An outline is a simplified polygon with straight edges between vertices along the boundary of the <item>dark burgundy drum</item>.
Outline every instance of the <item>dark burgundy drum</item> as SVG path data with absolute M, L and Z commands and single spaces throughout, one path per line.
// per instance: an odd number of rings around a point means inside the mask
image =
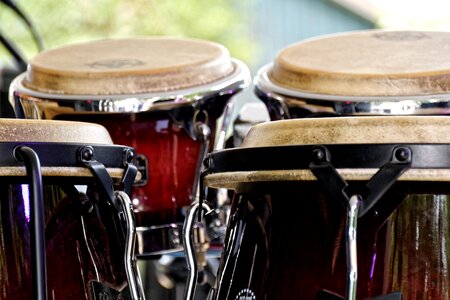
M 136 168 L 131 164 L 134 150 L 128 147 L 113 145 L 106 129 L 98 125 L 76 122 L 17 120 L 1 120 L 0 149 L 2 155 L 0 166 L 0 299 L 133 299 L 142 297 L 139 277 L 134 264 L 134 253 L 135 231 L 130 200 L 126 194 L 121 192 L 122 188 L 129 190 L 136 174 Z M 118 188 L 113 191 L 113 184 Z
M 235 193 L 216 285 L 208 299 L 448 299 L 450 295 L 450 249 L 448 245 L 450 230 L 449 222 L 450 200 L 450 136 L 447 132 L 450 120 L 442 117 L 352 117 L 346 118 L 302 119 L 273 122 L 254 126 L 240 148 L 219 151 L 212 154 L 206 160 L 208 174 L 205 179 L 206 186 L 234 189 Z
M 183 38 L 146 37 L 96 41 L 65 46 L 40 53 L 31 61 L 27 72 L 19 76 L 11 86 L 11 100 L 18 118 L 71 120 L 98 123 L 106 127 L 115 143 L 134 147 L 137 152 L 137 159 L 142 177 L 132 190 L 132 201 L 135 208 L 139 243 L 138 254 L 143 255 L 157 255 L 182 250 L 181 233 L 184 211 L 197 196 L 198 172 L 204 155 L 216 145 L 224 144 L 224 136 L 217 137 L 216 132 L 225 133 L 227 121 L 231 112 L 231 97 L 248 85 L 249 75 L 247 67 L 241 62 L 231 58 L 227 49 L 221 45 L 209 41 Z

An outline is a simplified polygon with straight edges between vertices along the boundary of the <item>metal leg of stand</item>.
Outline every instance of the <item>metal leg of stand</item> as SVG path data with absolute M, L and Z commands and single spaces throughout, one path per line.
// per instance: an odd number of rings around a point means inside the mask
M 193 228 L 196 214 L 201 212 L 202 209 L 209 211 L 210 210 L 209 206 L 203 203 L 201 208 L 199 203 L 195 201 L 191 206 L 189 211 L 186 217 L 183 230 L 183 239 L 184 249 L 188 265 L 189 274 L 187 279 L 185 292 L 184 297 L 185 300 L 190 300 L 194 299 L 195 293 L 198 277 L 198 269 L 197 260 L 195 254 L 195 247 L 193 239 Z
M 116 192 L 117 198 L 122 207 L 124 213 L 124 217 L 126 224 L 126 235 L 125 239 L 126 245 L 125 253 L 124 257 L 125 269 L 132 299 L 139 300 L 144 300 L 145 296 L 142 285 L 140 274 L 136 264 L 135 248 L 136 240 L 136 229 L 135 225 L 132 205 L 130 200 L 127 194 L 123 192 L 119 191 Z
M 347 282 L 347 300 L 356 300 L 357 284 L 357 229 L 358 211 L 360 203 L 362 199 L 359 195 L 353 195 L 349 201 L 347 216 L 347 234 L 346 238 L 347 258 L 348 277 Z

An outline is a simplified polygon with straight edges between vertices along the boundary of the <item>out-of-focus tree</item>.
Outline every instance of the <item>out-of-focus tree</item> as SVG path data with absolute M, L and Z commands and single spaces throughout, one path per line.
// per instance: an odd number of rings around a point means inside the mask
M 47 49 L 66 44 L 104 38 L 157 35 L 182 36 L 206 39 L 218 42 L 226 46 L 234 56 L 248 62 L 252 61 L 256 47 L 252 41 L 246 25 L 248 20 L 243 19 L 241 11 L 248 9 L 248 1 L 230 0 L 100 0 L 16 0 L 17 4 L 32 20 L 37 30 L 42 36 Z M 29 32 L 20 19 L 4 6 L 0 6 L 0 28 L 29 58 L 38 52 Z M 0 52 L 2 60 L 8 59 L 6 51 Z

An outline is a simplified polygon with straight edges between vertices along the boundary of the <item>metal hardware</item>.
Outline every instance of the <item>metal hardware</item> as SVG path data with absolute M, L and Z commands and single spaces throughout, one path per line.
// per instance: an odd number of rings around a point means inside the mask
M 31 148 L 26 146 L 19 146 L 14 149 L 13 154 L 17 161 L 24 162 L 30 182 L 30 195 L 32 195 L 30 203 L 30 230 L 31 252 L 32 266 L 33 282 L 34 298 L 37 300 L 47 300 L 46 267 L 45 240 L 44 221 L 44 206 L 43 187 L 41 169 L 39 157 L 35 151 Z
M 398 146 L 393 148 L 390 160 L 382 166 L 379 170 L 366 184 L 367 192 L 363 197 L 359 211 L 359 217 L 364 216 L 377 202 L 404 172 L 411 167 L 412 161 L 412 151 L 409 147 L 403 146 Z M 345 190 L 348 189 L 348 184 L 339 174 L 335 168 L 331 163 L 331 158 L 330 151 L 324 146 L 315 146 L 312 150 L 312 160 L 309 167 L 318 180 L 325 186 L 330 194 L 334 197 L 346 208 L 350 199 Z
M 348 206 L 347 215 L 347 228 L 346 226 L 347 233 L 346 237 L 347 259 L 347 267 L 348 271 L 347 282 L 347 300 L 356 300 L 357 282 L 358 277 L 357 260 L 357 228 L 358 212 L 359 206 L 362 200 L 359 195 L 354 195 L 350 197 Z
M 207 123 L 203 122 L 198 122 L 197 120 L 195 127 L 195 133 L 198 140 L 202 142 L 197 163 L 196 170 L 201 170 L 202 163 L 207 154 L 209 150 L 211 130 Z M 202 180 L 201 174 L 199 174 L 196 172 L 193 184 L 192 195 L 192 199 L 197 200 L 200 195 L 199 189 L 200 191 L 200 180 Z M 207 120 L 207 113 L 205 112 Z
M 269 64 L 260 69 L 254 80 L 255 92 L 257 95 L 267 106 L 272 119 L 287 119 L 299 117 L 327 116 L 332 115 L 415 115 L 419 114 L 426 115 L 448 115 L 448 111 L 450 107 L 450 94 L 425 95 L 421 96 L 378 96 L 374 97 L 360 96 L 339 96 L 333 95 L 317 94 L 286 88 L 279 85 L 270 80 L 268 73 L 273 64 Z
M 182 237 L 182 228 L 183 224 L 171 223 L 173 224 L 168 224 L 156 226 L 146 227 L 141 226 L 136 228 L 137 232 L 138 246 L 137 251 L 137 255 L 140 255 L 148 257 L 150 255 L 156 255 L 167 254 L 173 252 L 179 252 L 183 251 Z
M 148 160 L 145 155 L 139 154 L 138 154 L 136 158 L 136 165 L 137 169 L 141 176 L 139 180 L 134 182 L 133 186 L 142 186 L 146 185 L 149 179 L 148 168 Z
M 312 161 L 309 167 L 318 180 L 323 183 L 324 186 L 326 186 L 330 194 L 339 202 L 344 206 L 342 207 L 347 207 L 349 202 L 349 198 L 345 191 L 348 185 L 347 183 L 330 163 L 331 158 L 328 149 L 323 146 L 317 146 L 312 149 Z
M 412 153 L 410 149 L 404 146 L 400 146 L 394 149 L 390 162 L 387 163 L 370 179 L 366 185 L 368 191 L 367 195 L 362 203 L 359 212 L 359 216 L 361 217 L 369 211 L 393 184 L 407 169 L 411 167 L 412 157 Z
M 196 201 L 191 206 L 185 220 L 183 230 L 183 239 L 184 249 L 186 257 L 188 264 L 189 275 L 186 283 L 186 287 L 184 295 L 184 300 L 190 300 L 194 299 L 195 291 L 198 278 L 198 265 L 197 260 L 195 254 L 195 245 L 193 239 L 194 219 L 197 212 L 200 216 L 202 210 L 211 211 L 208 205 L 204 203 L 202 204 Z
M 107 198 L 110 203 L 118 210 L 120 209 L 116 202 L 116 198 L 114 194 L 113 182 L 106 169 L 104 165 L 100 162 L 94 159 L 95 155 L 94 147 L 90 146 L 81 146 L 79 150 L 79 161 L 85 165 L 89 169 L 100 184 L 100 189 Z
M 232 115 L 234 104 L 234 103 L 233 99 L 230 99 L 226 105 L 224 109 L 223 116 L 222 124 L 221 124 L 217 140 L 216 144 L 215 142 L 214 150 L 221 150 L 225 148 L 226 139 L 226 135 L 232 121 Z
M 104 165 L 95 159 L 95 152 L 93 146 L 81 146 L 78 152 L 78 160 L 82 163 L 90 170 L 99 183 L 101 192 L 107 197 L 107 199 L 117 212 L 117 216 L 121 223 L 125 242 L 124 259 L 126 273 L 132 299 L 142 299 L 145 297 L 140 282 L 140 277 L 136 265 L 135 251 L 136 235 L 136 231 L 132 205 L 127 194 L 121 191 L 115 192 L 113 186 L 113 182 Z M 134 156 L 131 149 L 125 149 L 122 164 L 128 166 L 121 181 L 126 189 L 130 189 L 135 176 L 137 172 L 137 168 L 131 164 Z
M 353 195 L 349 198 L 346 192 L 348 185 L 346 181 L 341 177 L 331 163 L 331 155 L 328 149 L 323 146 L 317 146 L 312 148 L 312 156 L 310 165 L 310 169 L 317 178 L 340 203 L 347 207 L 347 234 L 346 238 L 347 258 L 347 300 L 355 300 L 357 289 L 357 245 L 356 241 L 357 235 L 357 219 L 365 215 L 395 182 L 401 174 L 411 166 L 412 158 L 412 152 L 410 148 L 403 146 L 396 147 L 393 151 L 389 162 L 384 165 L 368 182 L 366 186 L 368 190 L 365 201 L 360 195 Z
M 121 185 L 123 189 L 124 192 L 129 195 L 131 194 L 131 189 L 132 187 L 137 174 L 138 170 L 135 164 L 131 163 L 133 162 L 135 157 L 134 153 L 132 149 L 126 149 L 124 152 L 123 164 L 125 167 L 125 171 L 123 176 L 121 180 Z
M 204 183 L 204 178 L 212 171 L 210 170 L 214 168 L 214 159 L 212 155 L 210 154 L 206 154 L 204 159 L 203 161 L 204 169 L 200 172 L 199 181 L 199 196 L 198 201 L 200 206 L 202 206 L 203 202 L 206 198 L 205 188 Z M 201 222 L 202 216 L 201 214 L 198 214 L 198 222 Z M 185 223 L 186 225 L 186 220 Z
M 140 277 L 139 270 L 136 265 L 135 247 L 136 241 L 136 230 L 133 209 L 132 204 L 127 194 L 121 191 L 117 191 L 116 194 L 118 202 L 122 206 L 122 210 L 126 223 L 125 251 L 124 260 L 126 273 L 132 298 L 137 300 L 141 299 L 145 299 Z
M 231 59 L 235 67 L 233 72 L 224 78 L 211 83 L 181 90 L 130 95 L 83 95 L 51 94 L 34 91 L 24 86 L 25 73 L 18 76 L 11 84 L 11 90 L 14 90 L 9 100 L 15 111 L 16 117 L 23 118 L 46 119 L 41 102 L 51 103 L 58 107 L 72 108 L 74 112 L 105 113 L 132 113 L 156 111 L 166 111 L 177 125 L 183 127 L 190 136 L 195 140 L 194 125 L 191 118 L 185 116 L 193 116 L 196 111 L 203 110 L 207 111 L 218 110 L 215 114 L 220 115 L 222 108 L 229 98 L 249 85 L 250 81 L 250 73 L 245 64 L 237 60 Z

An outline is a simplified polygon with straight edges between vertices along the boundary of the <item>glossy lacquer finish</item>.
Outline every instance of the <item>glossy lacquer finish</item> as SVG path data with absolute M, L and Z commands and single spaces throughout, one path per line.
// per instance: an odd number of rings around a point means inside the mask
M 335 201 L 315 182 L 291 183 L 265 183 L 245 186 L 248 192 L 234 196 L 225 246 L 221 260 L 217 283 L 212 299 L 330 299 L 321 297 L 321 290 L 345 298 L 347 275 L 345 245 L 346 210 Z M 449 299 L 450 295 L 450 190 L 447 183 L 431 183 L 411 182 L 407 183 L 396 183 L 372 210 L 358 221 L 357 245 L 358 249 L 358 276 L 357 299 L 365 299 L 401 291 L 404 299 Z
M 111 299 L 101 297 L 101 292 L 93 289 L 94 285 L 103 287 L 103 297 L 107 295 L 117 295 L 119 291 L 126 300 L 129 296 L 128 285 L 124 268 L 124 254 L 123 233 L 119 227 L 117 218 L 105 199 L 98 196 L 98 192 L 86 181 L 65 178 L 56 182 L 49 182 L 49 179 L 44 179 L 46 255 L 47 263 L 47 281 L 48 299 Z M 17 179 L 11 180 L 3 176 L 0 186 L 0 299 L 33 299 L 29 222 L 29 186 Z
M 193 139 L 181 125 L 174 122 L 168 112 L 145 112 L 139 113 L 78 114 L 74 115 L 66 114 L 58 116 L 58 119 L 83 121 L 99 123 L 107 128 L 115 144 L 125 145 L 134 147 L 138 156 L 144 156 L 147 162 L 147 182 L 139 186 L 134 186 L 131 197 L 136 213 L 136 221 L 138 226 L 150 226 L 180 222 L 184 220 L 182 208 L 190 205 L 199 163 L 202 142 Z M 222 107 L 217 107 L 217 112 L 211 111 L 209 117 L 211 131 L 214 132 L 215 120 L 222 111 Z M 182 116 L 185 120 L 192 120 L 194 116 L 190 112 Z

